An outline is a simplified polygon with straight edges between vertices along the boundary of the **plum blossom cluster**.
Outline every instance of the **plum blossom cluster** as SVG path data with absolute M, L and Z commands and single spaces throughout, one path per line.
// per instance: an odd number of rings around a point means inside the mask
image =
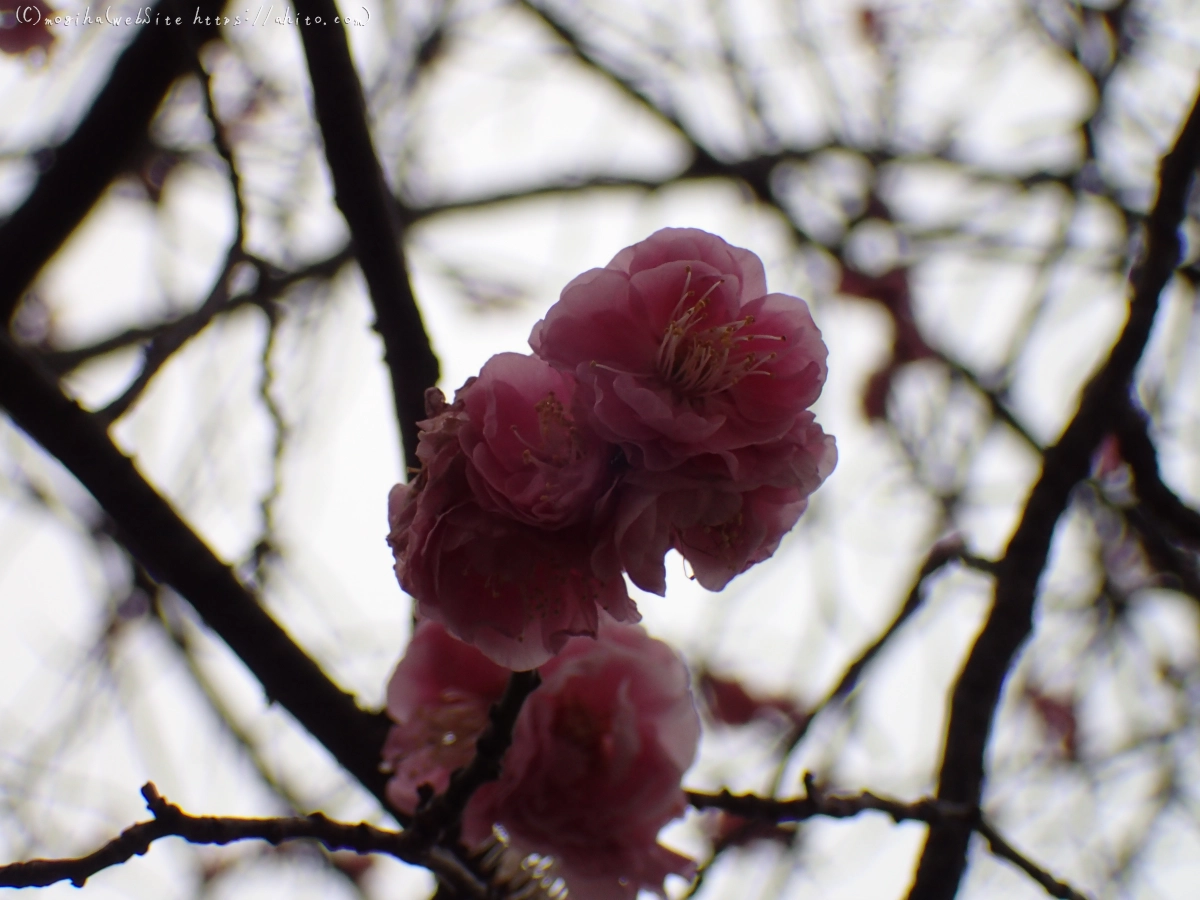
M 642 888 L 661 894 L 667 874 L 691 875 L 694 863 L 657 843 L 659 829 L 686 809 L 680 780 L 695 754 L 700 728 L 686 667 L 675 651 L 644 633 L 625 582 L 664 595 L 666 553 L 674 548 L 687 560 L 700 584 L 713 591 L 773 553 L 836 463 L 836 448 L 810 412 L 826 377 L 826 349 L 802 299 L 767 292 L 763 267 L 756 255 L 697 229 L 664 229 L 571 281 L 529 338 L 534 354 L 498 353 L 448 401 L 437 389 L 429 391 L 418 444 L 419 472 L 389 494 L 389 538 L 399 584 L 416 599 L 420 624 L 389 685 L 388 710 L 394 724 L 383 751 L 390 803 L 408 814 L 418 810 L 423 786 L 444 792 L 454 771 L 468 764 L 512 670 L 539 668 L 543 684 L 523 705 L 499 778 L 474 792 L 461 820 L 464 841 L 482 842 L 498 824 L 518 851 L 552 857 L 572 896 L 581 900 L 632 900 Z
M 541 668 L 542 684 L 523 705 L 499 780 L 484 785 L 473 794 L 462 820 L 462 838 L 472 846 L 486 839 L 495 824 L 503 828 L 518 853 L 551 855 L 574 900 L 632 900 L 642 887 L 661 893 L 664 877 L 672 872 L 689 878 L 695 870 L 692 861 L 656 843 L 659 830 L 687 808 L 680 780 L 695 754 L 700 728 L 684 663 L 668 646 L 649 637 L 640 626 L 620 624 L 604 618 L 596 638 L 570 638 L 558 655 Z M 469 763 L 493 703 L 502 695 L 509 673 L 476 649 L 451 637 L 438 622 L 421 622 L 388 687 L 388 711 L 395 724 L 383 749 L 385 765 L 392 773 L 387 798 L 398 810 L 414 813 L 422 784 L 444 791 L 454 770 Z
M 416 599 L 419 612 L 508 669 L 538 667 L 560 651 L 571 636 L 596 634 L 601 609 L 618 621 L 638 621 L 624 576 L 646 591 L 665 594 L 665 555 L 673 547 L 687 560 L 701 585 L 719 591 L 735 576 L 772 555 L 836 462 L 835 441 L 821 430 L 809 408 L 820 394 L 826 375 L 826 348 L 803 300 L 767 291 L 763 264 L 754 254 L 698 229 L 664 229 L 571 281 L 529 338 L 534 355 L 498 354 L 461 387 L 452 403 L 431 389 L 417 450 L 421 469 L 411 484 L 395 486 L 389 499 L 390 541 L 401 586 Z

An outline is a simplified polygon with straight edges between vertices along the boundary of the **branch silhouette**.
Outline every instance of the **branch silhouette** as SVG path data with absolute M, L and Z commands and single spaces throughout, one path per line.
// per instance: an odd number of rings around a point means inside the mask
M 295 644 L 226 566 L 112 443 L 99 420 L 61 393 L 51 374 L 6 338 L 0 335 L 0 404 L 26 433 L 60 461 L 96 499 L 115 524 L 121 541 L 155 579 L 170 586 L 187 600 L 260 681 L 268 698 L 286 708 L 368 790 L 382 800 L 385 779 L 378 769 L 379 753 L 388 725 L 385 717 L 360 710 L 351 695 L 344 693 L 326 677 L 317 664 Z
M 318 813 L 300 817 L 243 818 L 190 815 L 161 796 L 153 783 L 147 783 L 141 790 L 153 819 L 132 825 L 96 851 L 78 858 L 37 859 L 0 866 L 0 887 L 40 887 L 66 880 L 81 888 L 94 874 L 148 852 L 153 842 L 168 837 L 180 837 L 194 844 L 222 845 L 243 840 L 263 840 L 275 846 L 293 840 L 314 840 L 331 850 L 387 854 L 408 863 L 429 868 L 458 896 L 484 897 L 484 888 L 454 855 L 430 843 L 418 828 L 396 833 L 364 823 L 341 823 Z M 966 821 L 981 834 L 996 854 L 1014 863 L 1055 897 L 1065 900 L 1086 900 L 1082 894 L 1055 878 L 1011 847 L 974 809 L 951 806 L 929 798 L 907 803 L 866 792 L 853 795 L 827 795 L 817 789 L 811 778 L 806 778 L 807 795 L 798 799 L 778 800 L 747 794 L 687 792 L 688 801 L 697 809 L 719 809 L 743 818 L 763 822 L 797 822 L 816 817 L 851 818 L 868 811 L 884 812 L 897 821 L 923 821 L 931 824 L 948 820 Z M 496 706 L 503 718 L 537 679 L 531 672 L 513 681 L 505 700 Z
M 154 842 L 166 837 L 178 836 L 194 844 L 226 844 L 243 840 L 262 840 L 274 845 L 294 840 L 315 840 L 330 850 L 347 850 L 359 853 L 385 853 L 411 864 L 424 866 L 474 897 L 483 897 L 474 880 L 448 852 L 414 847 L 413 835 L 381 829 L 366 823 L 348 824 L 331 820 L 319 812 L 305 817 L 256 818 L 192 816 L 162 798 L 153 783 L 148 783 L 140 790 L 154 818 L 133 825 L 93 853 L 75 859 L 39 859 L 0 866 L 0 887 L 24 887 L 47 886 L 64 880 L 80 888 L 97 872 L 145 854 Z
M 21 299 L 42 268 L 85 217 L 146 136 L 148 127 L 173 80 L 191 70 L 192 56 L 181 30 L 140 27 L 134 40 L 118 59 L 105 86 L 69 139 L 45 154 L 51 161 L 28 198 L 0 228 L 0 270 L 5 274 L 0 286 L 0 320 L 6 327 Z M 217 35 L 218 27 L 187 23 L 192 41 L 198 44 Z M 224 4 L 215 0 L 199 0 L 193 9 L 198 19 L 216 15 Z M 155 9 L 174 9 L 173 0 L 156 4 Z
M 1106 361 L 1085 387 L 1077 412 L 1056 444 L 1045 451 L 1042 473 L 1029 497 L 1016 530 L 998 566 L 993 607 L 967 659 L 953 691 L 945 748 L 936 795 L 942 801 L 975 807 L 979 805 L 984 779 L 984 759 L 995 709 L 1013 658 L 1030 632 L 1038 582 L 1044 568 L 1057 521 L 1066 508 L 1073 488 L 1086 476 L 1094 449 L 1114 424 L 1114 412 L 1125 403 L 1132 375 L 1148 339 L 1162 291 L 1180 259 L 1179 225 L 1184 215 L 1187 190 L 1200 157 L 1200 101 L 1197 97 L 1171 151 L 1161 161 L 1158 198 L 1146 222 L 1146 256 L 1129 277 L 1133 288 L 1128 321 Z M 956 895 L 965 866 L 971 829 L 964 823 L 951 821 L 932 825 L 909 896 L 910 900 L 949 900 Z
M 1056 878 L 1016 850 L 985 820 L 977 807 L 948 803 L 932 798 L 906 802 L 866 792 L 849 795 L 825 794 L 810 774 L 804 777 L 806 796 L 789 799 L 773 799 L 750 794 L 735 795 L 726 790 L 716 794 L 687 791 L 688 802 L 696 809 L 718 809 L 747 820 L 770 824 L 805 821 L 817 817 L 842 819 L 855 817 L 864 812 L 873 811 L 885 813 L 895 821 L 921 821 L 933 826 L 952 822 L 979 833 L 988 843 L 993 853 L 1017 866 L 1051 895 L 1062 900 L 1087 900 L 1084 895 L 1068 884 Z
M 298 24 L 313 88 L 314 105 L 334 186 L 335 198 L 350 230 L 354 251 L 364 276 L 376 317 L 375 328 L 383 340 L 386 364 L 390 372 L 397 419 L 407 466 L 416 461 L 417 422 L 425 418 L 424 390 L 435 385 L 439 377 L 439 363 L 431 348 L 412 289 L 401 243 L 402 236 L 391 196 L 371 140 L 362 88 L 352 62 L 344 27 L 332 25 L 306 27 Z M 340 13 L 333 0 L 299 0 L 296 5 L 297 15 L 332 23 Z

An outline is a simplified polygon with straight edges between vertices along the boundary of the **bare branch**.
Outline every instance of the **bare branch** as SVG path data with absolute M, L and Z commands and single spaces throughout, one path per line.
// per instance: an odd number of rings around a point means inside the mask
M 971 808 L 943 804 L 929 797 L 908 803 L 879 796 L 868 791 L 853 795 L 827 795 L 811 788 L 806 796 L 789 799 L 774 799 L 751 794 L 736 795 L 726 790 L 714 794 L 692 791 L 686 791 L 689 804 L 696 809 L 719 809 L 743 818 L 772 823 L 804 821 L 815 817 L 852 818 L 866 811 L 885 812 L 896 821 L 917 821 L 932 823 L 950 819 L 972 823 L 977 811 Z
M 553 31 L 558 36 L 577 59 L 611 82 L 619 90 L 654 114 L 680 134 L 692 147 L 697 159 L 716 161 L 696 140 L 673 112 L 655 100 L 631 79 L 618 73 L 611 67 L 601 62 L 573 29 L 552 11 L 529 0 L 518 0 L 518 5 L 534 15 Z
M 121 541 L 156 580 L 171 586 L 188 601 L 261 682 L 268 698 L 281 704 L 371 792 L 383 800 L 385 779 L 378 770 L 379 750 L 387 731 L 387 718 L 360 710 L 351 696 L 341 691 L 276 623 L 159 493 L 141 477 L 132 462 L 112 444 L 99 421 L 62 394 L 50 376 L 5 337 L 0 335 L 0 401 L 15 423 L 61 462 L 89 490 L 116 525 Z
M 293 286 L 308 280 L 327 280 L 337 273 L 354 255 L 348 246 L 325 258 L 290 272 L 278 271 L 267 262 L 248 255 L 244 259 L 259 270 L 259 281 L 252 292 L 235 296 L 222 306 L 202 307 L 204 314 L 197 310 L 150 325 L 131 328 L 89 345 L 68 349 L 54 349 L 43 352 L 40 359 L 59 376 L 90 360 L 145 342 L 162 338 L 180 329 L 190 338 L 217 318 L 247 306 L 265 306 Z
M 1185 504 L 1162 482 L 1159 470 L 1156 449 L 1147 432 L 1147 423 L 1129 400 L 1118 410 L 1116 429 L 1123 457 L 1133 470 L 1138 496 L 1147 511 L 1171 530 L 1178 539 L 1200 550 L 1200 513 Z
M 924 586 L 927 579 L 954 560 L 963 560 L 974 567 L 989 568 L 992 564 L 968 555 L 959 539 L 950 539 L 937 542 L 929 551 L 898 613 L 883 631 L 858 657 L 845 671 L 838 683 L 813 709 L 807 719 L 800 723 L 790 736 L 783 752 L 784 763 L 807 733 L 811 724 L 821 711 L 845 699 L 855 688 L 862 673 L 883 648 L 919 608 L 924 597 Z M 783 768 L 782 764 L 777 774 L 782 776 Z
M 315 109 L 334 186 L 337 203 L 345 218 L 376 316 L 375 328 L 383 340 L 386 362 L 391 376 L 396 412 L 406 461 L 411 465 L 416 460 L 417 422 L 425 418 L 424 393 L 439 379 L 439 364 L 431 348 L 412 289 L 390 193 L 372 144 L 362 88 L 352 62 L 344 28 L 332 24 L 340 14 L 334 0 L 299 0 L 295 9 L 312 83 Z M 326 25 L 299 26 L 300 17 L 319 19 Z
M 0 321 L 7 325 L 20 300 L 40 271 L 90 210 L 145 137 L 149 125 L 172 82 L 192 66 L 192 57 L 183 41 L 182 29 L 138 28 L 136 37 L 117 61 L 107 83 L 74 133 L 50 154 L 53 162 L 27 200 L 0 228 L 0 271 L 5 272 L 0 288 Z M 224 4 L 215 0 L 199 0 L 195 10 L 198 19 L 216 15 Z M 216 26 L 194 25 L 190 40 L 205 41 L 217 34 Z
M 164 332 L 152 340 L 145 348 L 142 366 L 138 374 L 121 395 L 97 412 L 97 416 L 107 425 L 119 418 L 133 405 L 168 359 L 189 340 L 205 328 L 218 311 L 227 305 L 234 268 L 244 257 L 240 244 L 234 244 L 228 251 L 225 262 L 211 291 L 201 306 L 175 328 Z
M 993 854 L 1014 864 L 1052 896 L 1064 900 L 1087 900 L 1084 896 L 1066 883 L 1055 878 L 1016 850 L 986 821 L 982 820 L 975 825 L 977 831 L 987 842 L 990 850 Z
M 1054 877 L 1014 849 L 996 830 L 983 819 L 978 808 L 926 798 L 908 803 L 867 792 L 850 795 L 826 794 L 819 789 L 811 775 L 805 775 L 806 796 L 781 800 L 749 794 L 735 795 L 726 790 L 716 794 L 687 791 L 688 803 L 697 809 L 718 809 L 745 819 L 764 823 L 799 822 L 818 817 L 841 819 L 853 818 L 867 811 L 883 812 L 896 821 L 920 821 L 932 826 L 948 822 L 979 832 L 996 855 L 1015 864 L 1054 897 L 1064 900 L 1087 900 L 1082 893 Z
M 155 840 L 176 835 L 194 844 L 228 844 L 236 841 L 256 839 L 275 845 L 294 840 L 315 840 L 330 850 L 348 850 L 360 853 L 386 853 L 411 864 L 425 866 L 475 897 L 483 896 L 474 880 L 447 854 L 440 852 L 430 853 L 416 847 L 411 834 L 380 829 L 364 822 L 352 825 L 331 820 L 319 812 L 305 817 L 255 818 L 192 816 L 162 798 L 152 783 L 147 783 L 141 791 L 154 818 L 131 826 L 98 850 L 86 856 L 72 859 L 39 859 L 0 866 L 0 887 L 22 887 L 45 886 L 66 880 L 81 888 L 89 877 L 106 868 L 126 862 L 136 855 L 144 855 Z
M 1192 107 L 1175 146 L 1162 160 L 1158 198 L 1147 222 L 1147 248 L 1144 259 L 1130 275 L 1133 288 L 1129 318 L 1107 361 L 1085 387 L 1078 411 L 1057 443 L 1046 451 L 1042 474 L 1032 491 L 1019 524 L 998 567 L 993 608 L 970 653 L 954 689 L 938 789 L 939 800 L 977 806 L 982 792 L 984 762 L 994 711 L 1013 657 L 1030 632 L 1038 582 L 1047 558 L 1053 531 L 1075 485 L 1086 476 L 1092 453 L 1112 423 L 1115 411 L 1124 403 L 1132 375 L 1149 336 L 1162 291 L 1180 259 L 1179 229 L 1189 184 L 1200 156 L 1200 97 Z M 932 826 L 909 896 L 911 900 L 950 900 L 956 893 L 965 867 L 970 829 L 953 822 Z

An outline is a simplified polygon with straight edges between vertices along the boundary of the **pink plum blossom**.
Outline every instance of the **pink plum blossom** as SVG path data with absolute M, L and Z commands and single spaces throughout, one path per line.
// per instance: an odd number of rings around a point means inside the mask
M 481 506 L 542 528 L 558 528 L 591 516 L 596 499 L 613 479 L 608 464 L 611 448 L 586 428 L 576 425 L 571 411 L 575 390 L 574 379 L 535 357 L 505 352 L 491 357 L 474 380 L 459 393 L 466 414 L 457 436 L 468 459 L 467 477 Z
M 552 409 L 548 428 L 540 431 L 537 391 L 527 392 L 528 381 L 506 390 L 498 367 L 468 382 L 450 405 L 435 389 L 426 396 L 430 419 L 423 422 L 417 452 L 423 466 L 411 484 L 394 486 L 389 499 L 389 536 L 400 586 L 416 599 L 420 615 L 443 623 L 453 635 L 477 647 L 499 665 L 518 670 L 538 667 L 560 650 L 571 635 L 595 635 L 600 608 L 622 622 L 639 618 L 619 572 L 599 578 L 591 568 L 592 538 L 588 503 L 600 484 L 587 483 L 588 453 L 562 455 L 561 480 L 553 481 L 553 445 L 561 439 L 555 432 L 565 421 L 565 407 Z M 511 447 L 499 439 L 487 445 L 488 411 L 499 406 L 512 421 L 499 420 L 497 434 L 512 424 L 514 438 L 524 437 L 519 398 L 534 407 L 528 437 L 530 456 L 526 471 L 507 481 L 498 474 L 511 459 Z M 478 386 L 485 397 L 480 420 L 472 417 L 470 398 Z M 527 523 L 540 514 L 562 526 L 552 530 Z M 463 444 L 492 468 L 481 475 Z M 502 397 L 496 404 L 487 399 L 487 390 Z M 540 479 L 541 487 L 529 492 L 530 480 Z M 511 498 L 496 485 L 513 487 Z M 573 501 L 581 503 L 583 512 L 570 509 Z
M 700 456 L 667 473 L 656 473 L 634 470 L 626 473 L 612 500 L 604 533 L 593 548 L 593 568 L 598 572 L 625 571 L 639 588 L 662 595 L 666 592 L 664 554 L 673 547 L 690 563 L 696 580 L 708 590 L 722 590 L 732 578 L 771 556 L 807 507 L 808 498 L 833 470 L 837 456 L 833 438 L 825 434 L 806 410 L 784 440 L 745 449 L 739 456 L 738 479 L 730 478 L 722 459 Z
M 640 626 L 621 625 L 605 617 L 596 639 L 572 638 L 560 654 L 541 668 L 542 684 L 524 703 L 498 780 L 484 785 L 474 793 L 463 815 L 463 837 L 471 844 L 484 840 L 498 823 L 519 852 L 553 856 L 575 900 L 632 900 L 641 887 L 660 893 L 666 874 L 691 875 L 693 862 L 657 844 L 658 830 L 687 809 L 680 778 L 693 760 L 699 736 L 699 718 L 691 696 L 689 675 L 680 657 L 664 643 L 650 638 Z M 417 787 L 423 782 L 443 791 L 453 770 L 467 763 L 487 721 L 487 709 L 501 694 L 508 673 L 473 648 L 454 641 L 439 623 L 422 622 L 389 684 L 388 712 L 396 723 L 384 748 L 385 763 L 395 772 L 388 786 L 389 800 L 407 813 L 416 807 Z
M 607 577 L 624 570 L 640 588 L 662 594 L 665 590 L 664 554 L 673 547 L 687 559 L 701 585 L 717 591 L 747 568 L 769 557 L 806 508 L 808 497 L 835 468 L 836 448 L 809 411 L 825 380 L 826 349 L 802 299 L 767 293 L 762 264 L 754 254 L 696 229 L 664 229 L 618 254 L 605 269 L 593 269 L 572 281 L 530 336 L 534 352 L 577 379 L 576 401 L 597 433 L 620 447 L 628 467 L 604 501 L 601 534 L 592 552 L 593 570 Z
M 502 696 L 509 674 L 474 648 L 452 637 L 440 624 L 426 620 L 418 625 L 407 649 L 393 673 L 388 687 L 387 710 L 394 723 L 382 750 L 385 767 L 394 774 L 387 785 L 387 798 L 396 809 L 412 815 L 418 805 L 418 786 L 428 784 L 439 794 L 447 788 L 451 773 L 472 760 L 476 740 L 487 723 L 489 707 Z
M 522 707 L 498 781 L 483 785 L 472 797 L 464 813 L 463 836 L 470 844 L 481 842 L 498 823 L 519 852 L 553 856 L 574 900 L 632 900 L 643 887 L 661 894 L 666 874 L 692 875 L 694 863 L 656 843 L 659 830 L 687 809 L 680 778 L 693 760 L 699 736 L 699 718 L 691 696 L 689 676 L 681 658 L 665 644 L 649 637 L 640 626 L 621 625 L 605 617 L 596 639 L 574 638 L 540 670 L 543 682 Z M 388 687 L 388 712 L 395 724 L 383 750 L 385 765 L 394 772 L 387 789 L 389 799 L 399 810 L 413 812 L 422 782 L 443 791 L 453 771 L 469 762 L 487 721 L 487 710 L 502 694 L 508 673 L 475 649 L 453 639 L 439 623 L 421 623 Z
M 472 842 L 484 838 L 494 823 L 503 827 L 518 850 L 553 856 L 573 898 L 580 900 L 633 900 L 641 888 L 661 894 L 666 874 L 692 875 L 692 861 L 657 844 L 657 834 L 665 824 L 684 813 L 687 803 L 679 781 L 694 757 L 699 735 L 699 719 L 691 696 L 689 675 L 680 657 L 668 646 L 649 637 L 642 628 L 604 621 L 597 640 L 571 639 L 557 657 L 541 669 L 543 685 L 528 698 L 514 729 L 513 741 L 498 781 L 483 785 L 473 797 L 464 817 L 464 836 Z
M 735 478 L 741 450 L 783 439 L 820 393 L 826 374 L 826 348 L 803 300 L 783 294 L 767 294 L 762 264 L 754 254 L 697 229 L 664 229 L 619 253 L 605 268 L 586 271 L 567 285 L 558 301 L 534 328 L 529 341 L 536 354 L 561 370 L 575 374 L 591 425 L 602 438 L 620 445 L 633 466 L 655 471 L 669 470 L 699 455 L 716 455 L 724 460 Z

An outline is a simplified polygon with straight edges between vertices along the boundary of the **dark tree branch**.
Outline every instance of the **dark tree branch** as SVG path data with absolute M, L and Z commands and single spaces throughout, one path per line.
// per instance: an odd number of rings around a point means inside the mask
M 91 209 L 140 144 L 161 101 L 175 79 L 189 70 L 193 60 L 180 31 L 148 27 L 136 29 L 136 37 L 119 58 L 106 84 L 71 137 L 53 151 L 53 164 L 39 179 L 30 197 L 0 228 L 0 320 L 6 327 L 20 300 L 40 271 Z M 192 10 L 202 18 L 216 15 L 224 4 L 219 0 L 199 0 Z M 192 41 L 201 42 L 216 36 L 216 26 L 193 26 Z M 170 2 L 158 6 L 172 7 Z
M 379 829 L 366 823 L 350 824 L 332 821 L 319 812 L 305 817 L 255 818 L 192 816 L 162 798 L 152 782 L 141 788 L 154 819 L 134 824 L 96 851 L 84 857 L 72 859 L 39 859 L 0 866 L 0 887 L 24 887 L 45 886 L 66 880 L 81 888 L 89 877 L 106 868 L 123 863 L 147 852 L 153 842 L 165 837 L 178 836 L 194 844 L 226 844 L 243 840 L 258 839 L 275 845 L 294 840 L 315 840 L 330 850 L 347 850 L 359 853 L 386 853 L 411 864 L 425 866 L 473 897 L 483 897 L 475 881 L 452 856 L 442 851 L 428 851 L 416 846 L 410 834 Z
M 690 132 L 673 112 L 655 100 L 631 79 L 618 73 L 611 67 L 601 62 L 569 24 L 561 19 L 557 14 L 541 5 L 540 1 L 536 4 L 530 0 L 518 0 L 518 5 L 532 14 L 553 31 L 567 47 L 574 57 L 606 79 L 621 92 L 641 105 L 671 127 L 690 144 L 696 156 L 717 163 L 702 146 L 698 144 Z
M 907 803 L 867 792 L 851 795 L 830 795 L 820 790 L 811 775 L 805 775 L 806 796 L 783 800 L 767 798 L 751 794 L 735 795 L 726 790 L 716 794 L 687 791 L 688 803 L 697 809 L 718 809 L 748 820 L 765 823 L 801 822 L 818 817 L 842 819 L 855 817 L 866 811 L 884 812 L 895 821 L 921 821 L 933 826 L 949 822 L 977 832 L 987 841 L 992 852 L 1016 865 L 1054 897 L 1064 900 L 1086 900 L 1083 894 L 1051 875 L 1012 847 L 982 816 L 978 808 L 926 798 Z
M 956 377 L 960 378 L 981 394 L 988 404 L 993 417 L 1006 425 L 1025 442 L 1027 446 L 1036 452 L 1041 452 L 1042 448 L 1037 440 L 1017 418 L 997 391 L 985 385 L 975 373 L 965 366 L 949 357 L 941 351 L 935 349 L 936 356 Z
M 1120 444 L 1122 457 L 1130 466 L 1134 475 L 1137 495 L 1148 513 L 1168 528 L 1177 539 L 1200 550 L 1200 514 L 1182 501 L 1161 480 L 1156 449 L 1147 432 L 1147 422 L 1129 401 L 1117 411 L 1116 432 Z
M 679 181 L 686 176 L 677 175 L 656 179 L 642 179 L 629 177 L 597 175 L 591 177 L 576 179 L 568 179 L 548 184 L 544 184 L 439 202 L 426 206 L 400 205 L 399 214 L 406 225 L 425 220 L 449 212 L 471 211 L 544 197 L 567 196 L 594 190 L 624 188 L 649 191 L 654 191 Z
M 975 826 L 976 830 L 987 842 L 990 850 L 994 855 L 1010 862 L 1019 868 L 1029 877 L 1040 885 L 1048 894 L 1061 900 L 1086 900 L 1086 897 L 1066 883 L 1055 878 L 1048 872 L 1035 864 L 1009 844 L 986 820 L 979 820 Z
M 205 328 L 220 310 L 228 306 L 231 282 L 235 266 L 245 258 L 240 244 L 235 244 L 229 249 L 221 271 L 211 291 L 199 308 L 185 318 L 176 328 L 165 331 L 150 341 L 144 349 L 142 366 L 135 378 L 119 396 L 95 414 L 107 425 L 124 415 L 142 394 L 153 378 L 174 353 L 193 337 Z
M 176 341 L 175 332 L 182 332 L 184 343 L 218 317 L 248 306 L 268 307 L 282 292 L 306 280 L 328 280 L 354 256 L 348 246 L 328 257 L 291 272 L 279 272 L 262 260 L 247 255 L 246 261 L 259 271 L 259 281 L 252 292 L 235 296 L 222 306 L 207 306 L 203 303 L 200 309 L 150 325 L 131 328 L 89 345 L 75 348 L 46 350 L 41 355 L 42 362 L 57 375 L 64 374 L 90 360 L 136 345 L 159 340 Z
M 863 672 L 885 646 L 920 607 L 924 597 L 924 586 L 927 579 L 953 561 L 961 560 L 980 569 L 990 569 L 993 564 L 968 555 L 959 539 L 950 539 L 937 542 L 927 554 L 899 611 L 892 621 L 874 641 L 860 653 L 857 659 L 846 669 L 838 683 L 812 710 L 810 715 L 796 726 L 784 746 L 783 764 L 808 732 L 810 726 L 821 711 L 845 699 L 855 689 Z M 782 763 L 777 775 L 782 776 L 783 768 Z
M 376 797 L 384 799 L 385 777 L 378 771 L 379 751 L 389 726 L 385 717 L 361 711 L 351 696 L 341 691 L 289 637 L 164 499 L 140 476 L 133 463 L 112 444 L 99 421 L 61 393 L 52 378 L 5 337 L 0 335 L 0 401 L 15 423 L 61 462 L 89 490 L 116 525 L 122 542 L 155 579 L 170 586 L 186 599 L 260 681 L 268 698 L 286 708 L 330 753 Z
M 802 149 L 792 149 L 725 162 L 711 157 L 695 159 L 682 171 L 667 177 L 651 179 L 601 174 L 459 198 L 418 207 L 397 201 L 397 214 L 406 226 L 444 213 L 483 209 L 537 198 L 570 195 L 593 190 L 626 188 L 653 191 L 682 181 L 722 178 L 744 181 L 755 193 L 768 188 L 771 174 L 779 164 L 799 164 L 830 151 L 852 151 L 876 166 L 892 163 L 904 165 L 938 162 L 953 163 L 968 177 L 985 184 L 1028 188 L 1049 182 L 1070 187 L 1069 178 L 1040 173 L 1022 180 L 1003 179 L 984 171 L 976 170 L 942 154 L 895 154 L 863 151 L 859 148 L 833 143 Z M 607 77 L 612 77 L 609 71 L 590 58 L 582 58 L 583 63 Z M 662 115 L 647 97 L 638 96 L 639 102 L 653 113 Z M 773 194 L 765 202 L 786 216 L 786 212 Z M 961 229 L 944 229 L 945 237 L 961 236 Z M 684 137 L 694 148 L 695 142 L 685 133 Z M 961 368 L 951 360 L 946 360 L 954 368 Z M 666 118 L 667 123 L 675 127 L 673 120 Z
M 974 808 L 956 806 L 928 798 L 908 803 L 883 797 L 867 792 L 851 795 L 828 795 L 814 789 L 808 777 L 809 788 L 806 796 L 788 799 L 774 799 L 751 794 L 734 795 L 726 789 L 715 794 L 693 791 L 685 791 L 690 806 L 699 810 L 718 809 L 742 818 L 768 823 L 799 822 L 818 817 L 837 818 L 853 818 L 867 811 L 885 812 L 895 821 L 917 821 L 932 823 L 948 820 L 962 821 L 971 826 L 978 815 Z
M 332 24 L 339 13 L 334 0 L 297 0 L 297 17 L 320 17 L 325 25 L 299 26 L 313 88 L 315 109 L 335 190 L 336 201 L 345 218 L 376 316 L 375 328 L 383 340 L 386 361 L 391 377 L 395 406 L 405 459 L 410 466 L 416 462 L 417 422 L 425 418 L 424 391 L 439 380 L 439 364 L 431 348 L 412 289 L 401 244 L 402 234 L 393 211 L 393 201 L 371 141 L 363 92 L 351 58 L 344 27 Z
M 1128 320 L 1107 361 L 1086 385 L 1076 414 L 1056 444 L 1045 451 L 1042 474 L 1030 494 L 1020 522 L 998 567 L 994 604 L 954 687 L 937 795 L 941 801 L 978 807 L 982 792 L 985 754 L 995 709 L 1014 656 L 1031 631 L 1034 602 L 1055 527 L 1073 489 L 1087 474 L 1092 454 L 1106 432 L 1112 428 L 1115 411 L 1125 402 L 1132 375 L 1148 338 L 1161 293 L 1180 259 L 1179 225 L 1183 217 L 1187 191 L 1200 156 L 1200 98 L 1192 108 L 1173 149 L 1163 158 L 1159 178 L 1159 195 L 1146 223 L 1147 244 L 1144 258 L 1131 274 L 1133 291 Z M 910 900 L 949 900 L 956 895 L 965 866 L 971 829 L 959 821 L 932 825 L 909 896 Z
M 513 729 L 525 700 L 540 685 L 541 680 L 536 670 L 512 673 L 502 698 L 489 710 L 489 723 L 477 741 L 475 754 L 469 765 L 453 773 L 446 791 L 431 800 L 428 806 L 418 811 L 409 831 L 416 839 L 430 845 L 441 841 L 444 835 L 457 829 L 463 812 L 472 795 L 482 785 L 500 777 L 503 758 L 511 744 Z

